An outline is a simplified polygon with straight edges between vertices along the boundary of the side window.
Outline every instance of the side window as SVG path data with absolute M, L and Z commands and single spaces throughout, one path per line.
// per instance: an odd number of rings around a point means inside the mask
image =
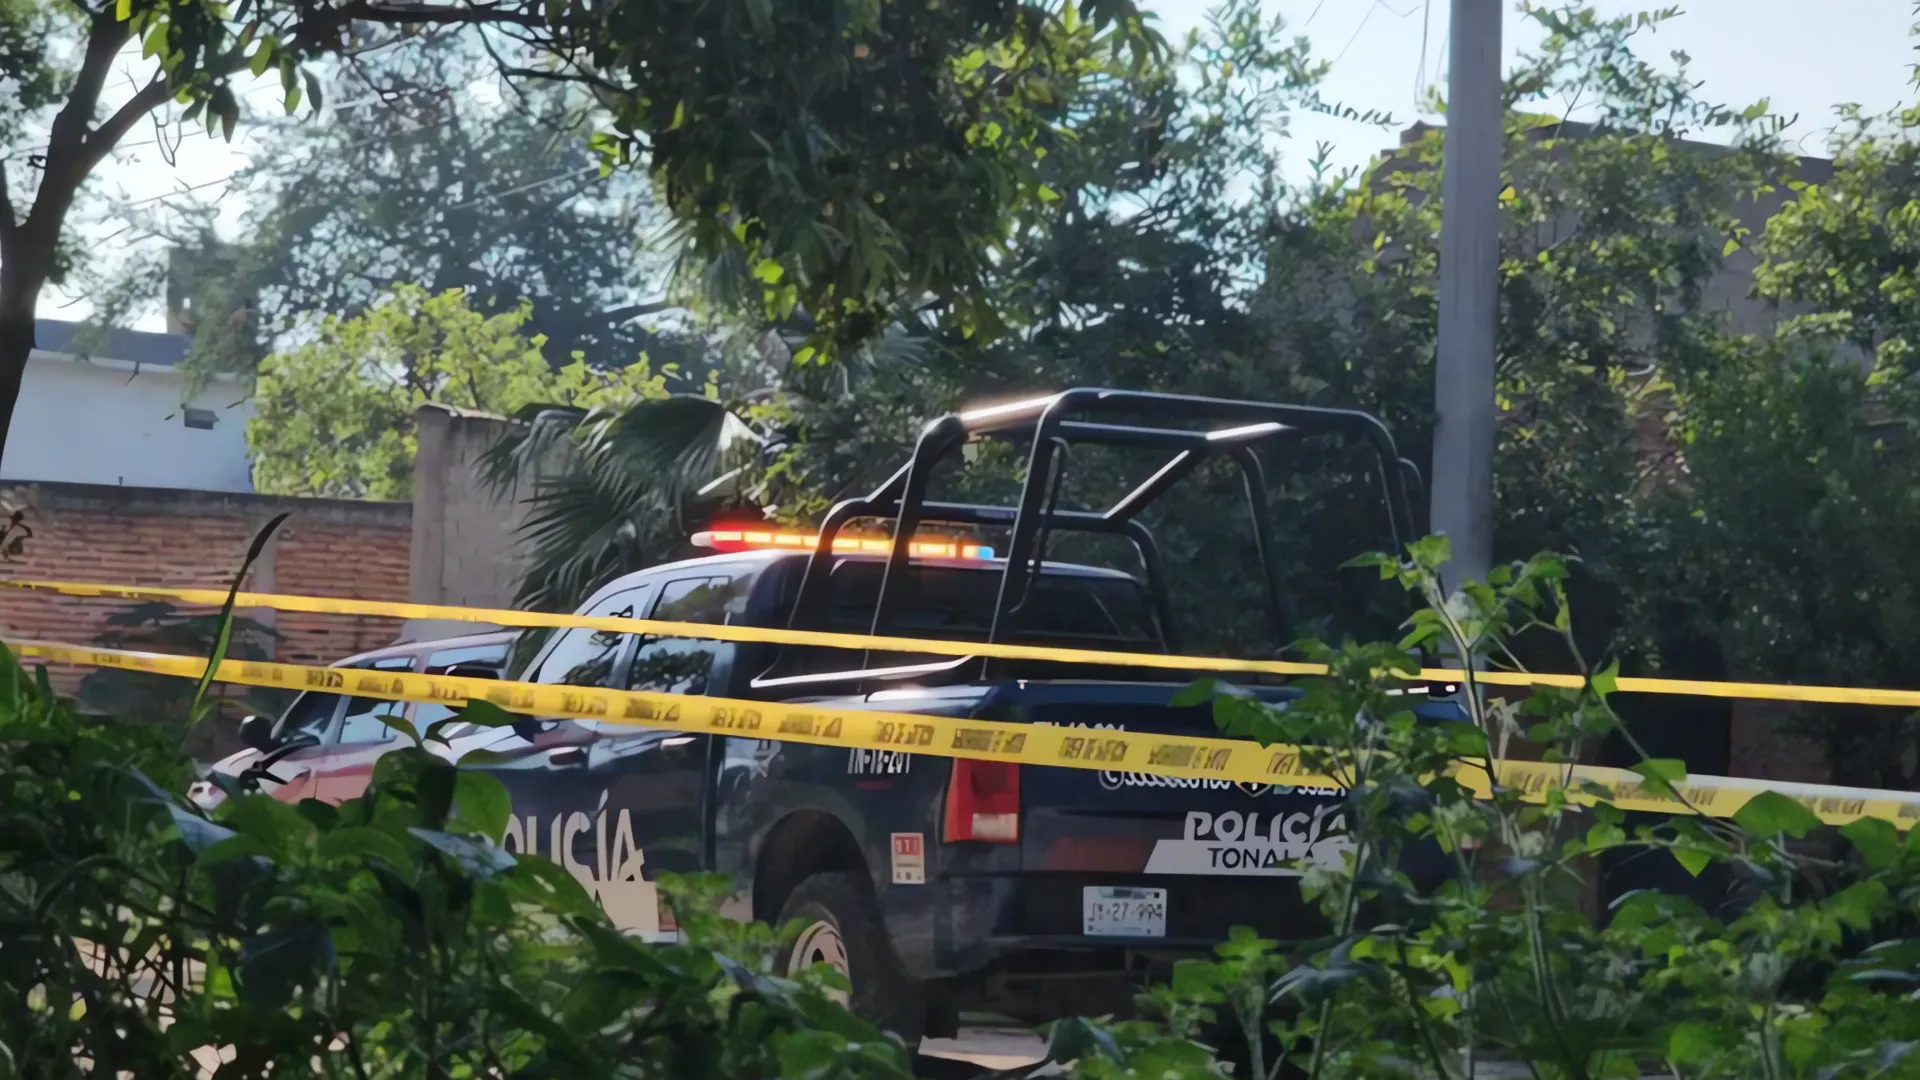
M 281 719 L 278 729 L 283 737 L 290 738 L 296 735 L 304 735 L 323 740 L 341 701 L 341 694 L 306 692 L 295 700 Z
M 452 666 L 464 664 L 484 664 L 496 666 L 504 665 L 508 657 L 509 647 L 505 644 L 471 646 L 441 650 L 428 656 L 426 671 L 434 673 L 442 673 Z
M 396 734 L 381 717 L 391 715 L 402 715 L 407 703 L 367 697 L 355 697 L 347 703 L 338 741 L 343 744 L 384 742 L 395 738 Z M 373 670 L 386 671 L 413 671 L 415 658 L 403 657 L 380 661 L 370 665 Z
M 488 664 L 503 666 L 508 662 L 509 645 L 474 646 L 440 651 L 429 656 L 426 669 L 431 673 L 443 673 L 447 668 L 461 664 Z M 453 705 L 437 702 L 416 702 L 411 720 L 423 737 L 431 725 L 454 715 L 457 710 Z M 468 733 L 464 724 L 456 728 L 442 731 L 443 737 L 451 738 Z
M 628 684 L 629 689 L 668 693 L 698 695 L 706 693 L 714 662 L 725 643 L 705 639 L 647 637 L 636 654 Z M 745 584 L 727 576 L 714 575 L 674 580 L 665 587 L 651 616 L 652 620 L 723 625 L 731 614 L 738 614 L 744 601 Z
M 617 674 L 614 669 L 624 642 L 633 635 L 586 628 L 574 628 L 565 631 L 527 679 L 537 683 L 600 686 L 610 686 Z M 641 617 L 655 587 L 649 584 L 615 594 L 593 605 L 582 614 L 595 617 Z

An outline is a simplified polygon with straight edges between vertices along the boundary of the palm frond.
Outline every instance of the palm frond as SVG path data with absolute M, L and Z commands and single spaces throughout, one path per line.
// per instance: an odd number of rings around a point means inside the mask
M 557 410 L 534 415 L 511 447 L 504 442 L 490 451 L 487 464 L 496 478 L 525 476 L 505 471 L 547 462 L 558 447 L 565 456 L 555 471 L 534 480 L 521 533 L 532 552 L 516 602 L 538 609 L 570 609 L 610 578 L 663 555 L 685 535 L 689 509 L 712 484 L 762 440 L 725 402 L 695 395 L 675 396 L 561 416 Z
M 521 482 L 540 473 L 542 464 L 564 451 L 573 434 L 588 417 L 589 411 L 575 407 L 546 404 L 536 404 L 522 408 L 511 417 L 507 434 L 487 449 L 477 461 L 477 472 L 482 481 L 496 497 L 511 499 L 516 495 Z

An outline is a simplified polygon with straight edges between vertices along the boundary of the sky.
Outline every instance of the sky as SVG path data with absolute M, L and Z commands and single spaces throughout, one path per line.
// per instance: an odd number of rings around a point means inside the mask
M 1696 0 L 1681 3 L 1683 13 L 1646 40 L 1645 56 L 1685 50 L 1707 97 L 1741 106 L 1769 97 L 1773 112 L 1801 118 L 1787 133 L 1806 154 L 1823 154 L 1835 106 L 1853 102 L 1877 112 L 1911 101 L 1910 65 L 1920 58 L 1907 32 L 1915 17 L 1910 0 L 1825 0 L 1816 7 L 1801 0 Z M 1417 118 L 1418 82 L 1445 80 L 1448 0 L 1268 0 L 1268 10 L 1286 18 L 1291 33 L 1308 36 L 1316 56 L 1334 61 L 1322 97 L 1361 111 L 1384 110 L 1403 123 Z M 99 191 L 124 199 L 160 201 L 182 191 L 214 196 L 260 146 L 243 128 L 230 146 L 197 130 L 163 146 L 153 127 L 138 130 L 98 177 Z M 1335 168 L 1359 167 L 1397 140 L 1397 131 L 1308 113 L 1293 118 L 1295 167 L 1302 167 L 1318 141 L 1331 143 Z M 1143 0 L 1159 16 L 1162 32 L 1176 39 L 1201 21 L 1217 0 Z M 1510 4 L 1503 23 L 1503 49 L 1508 61 L 1540 40 L 1531 20 Z M 42 317 L 78 319 L 89 311 L 84 299 L 48 292 L 39 309 Z M 129 238 L 110 221 L 81 226 L 98 248 L 125 247 Z M 279 98 L 278 80 L 271 79 L 241 90 L 250 104 L 271 109 Z M 1657 6 L 1654 1 L 1595 0 L 1602 15 L 1631 13 Z M 139 322 L 139 329 L 161 329 L 157 311 Z M 230 207 L 223 216 L 234 220 L 240 207 Z

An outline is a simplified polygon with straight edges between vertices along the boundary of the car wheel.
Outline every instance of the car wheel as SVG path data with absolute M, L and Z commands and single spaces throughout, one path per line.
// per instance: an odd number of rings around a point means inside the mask
M 780 956 L 778 971 L 791 976 L 823 962 L 843 974 L 851 988 L 850 993 L 834 995 L 857 1015 L 903 1037 L 910 1049 L 916 1046 L 925 1027 L 926 1013 L 922 988 L 902 972 L 887 937 L 883 921 L 865 883 L 853 874 L 834 872 L 814 875 L 801 882 L 784 903 L 779 919 L 781 926 L 801 923 L 799 934 Z

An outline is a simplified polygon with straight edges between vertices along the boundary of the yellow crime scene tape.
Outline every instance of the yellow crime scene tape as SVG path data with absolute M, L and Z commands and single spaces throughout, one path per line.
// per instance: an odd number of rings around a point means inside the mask
M 1339 780 L 1304 770 L 1299 748 L 1234 739 L 1182 736 L 969 719 L 862 709 L 850 704 L 781 703 L 230 659 L 220 663 L 214 678 L 228 684 L 336 692 L 389 700 L 461 704 L 477 698 L 518 714 L 808 744 L 1265 785 L 1339 787 Z M 1760 792 L 1773 791 L 1797 800 L 1827 824 L 1842 825 L 1864 818 L 1881 818 L 1904 829 L 1920 818 L 1920 794 L 1718 777 L 1687 777 L 1668 793 L 1649 789 L 1643 776 L 1626 770 L 1504 760 L 1491 763 L 1500 783 L 1536 803 L 1558 789 L 1572 802 L 1590 805 L 1602 797 L 1620 809 L 1729 818 Z M 199 679 L 208 665 L 202 658 L 38 642 L 8 643 L 19 656 L 52 662 Z M 1463 767 L 1456 778 L 1483 798 L 1490 794 L 1485 768 Z
M 241 592 L 234 595 L 236 609 L 260 607 L 285 611 L 407 619 L 459 621 L 519 628 L 577 628 L 727 641 L 1144 668 L 1186 673 L 1201 672 L 1294 676 L 1326 674 L 1324 665 L 1292 661 L 1256 660 L 959 641 L 549 613 L 323 597 Z M 1867 705 L 1920 709 L 1920 691 L 1848 687 L 1623 677 L 1615 680 L 1618 692 L 1813 703 Z M 227 602 L 228 591 L 10 579 L 0 581 L 0 587 L 77 597 L 176 602 L 217 607 Z M 1483 685 L 1579 688 L 1587 681 L 1581 675 L 1491 670 L 1474 672 L 1472 680 Z M 1409 681 L 1456 683 L 1466 681 L 1468 673 L 1460 669 L 1426 668 L 1406 676 Z

